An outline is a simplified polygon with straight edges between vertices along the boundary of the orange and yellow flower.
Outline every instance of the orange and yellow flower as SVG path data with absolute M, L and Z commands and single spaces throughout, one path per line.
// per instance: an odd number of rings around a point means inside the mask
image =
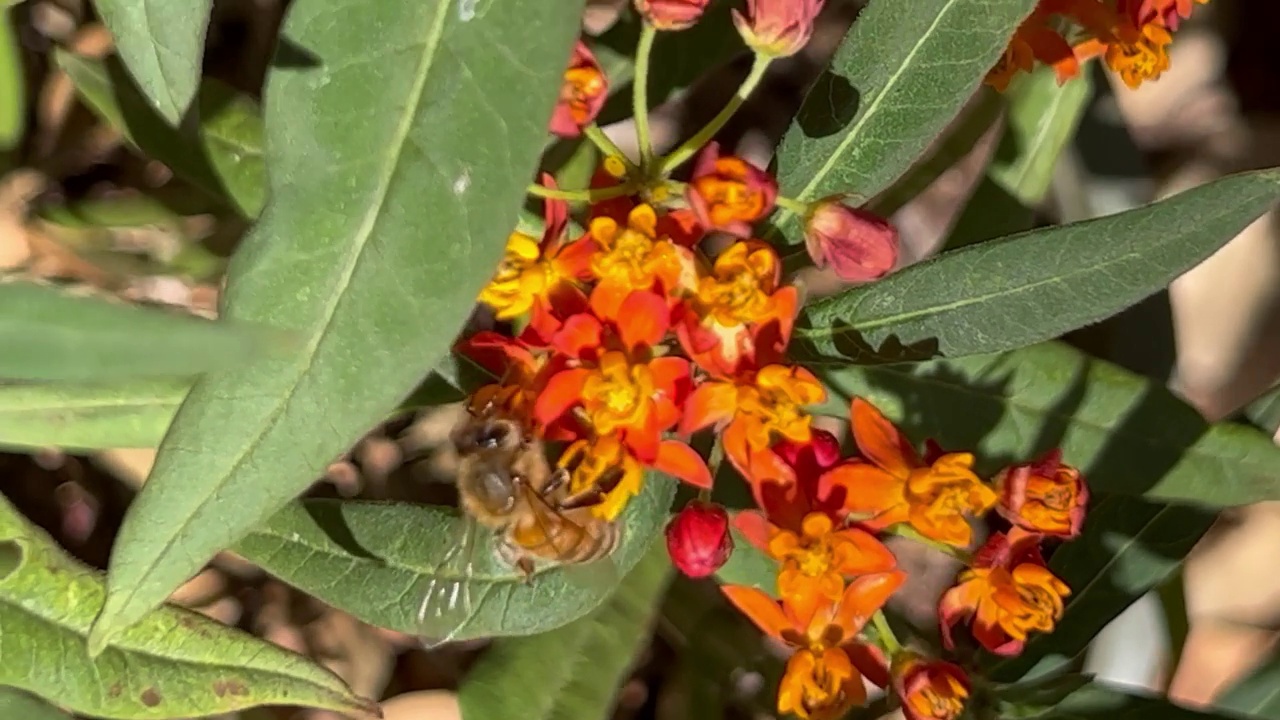
M 1079 74 L 1079 62 L 1072 47 L 1053 25 L 1053 15 L 1064 8 L 1054 7 L 1049 3 L 1041 2 L 1016 30 L 1005 51 L 995 66 L 988 72 L 985 82 L 1000 92 L 1004 92 L 1018 72 L 1030 72 L 1037 61 L 1053 68 L 1060 83 Z
M 960 667 L 952 663 L 939 660 L 928 660 L 910 651 L 904 651 L 893 657 L 892 672 L 894 689 L 900 699 L 905 720 L 956 720 L 962 713 L 971 690 L 968 677 Z
M 844 591 L 844 577 L 887 572 L 897 567 L 896 558 L 881 542 L 868 532 L 855 527 L 839 527 L 826 513 L 814 512 L 804 518 L 799 532 L 774 526 L 767 548 L 768 554 L 780 563 L 778 578 L 778 593 L 798 606 L 805 607 L 818 601 L 838 601 Z
M 560 94 L 549 125 L 550 132 L 560 137 L 571 138 L 579 136 L 584 127 L 595 121 L 608 95 L 608 80 L 597 60 L 586 44 L 579 40 L 574 49 L 569 65 L 564 74 Z
M 597 250 L 590 260 L 590 269 L 599 280 L 590 296 L 591 308 L 598 317 L 616 317 L 623 301 L 634 291 L 653 291 L 665 296 L 679 294 L 684 288 L 692 288 L 696 280 L 696 264 L 692 251 L 674 241 L 677 236 L 684 239 L 687 235 L 668 230 L 670 225 L 679 221 L 679 217 L 665 216 L 662 223 L 654 208 L 647 204 L 640 204 L 630 209 L 624 226 L 610 216 L 595 217 L 590 223 L 589 234 Z
M 772 212 L 777 194 L 777 185 L 772 176 L 743 159 L 733 156 L 720 156 L 718 143 L 713 142 L 708 144 L 696 161 L 687 189 L 686 198 L 697 219 L 705 228 L 722 231 L 744 239 L 751 236 L 753 224 Z
M 858 577 L 850 583 L 838 600 L 806 605 L 793 605 L 786 598 L 779 603 L 760 590 L 746 586 L 724 585 L 721 589 L 731 602 L 768 635 L 797 649 L 788 662 L 779 690 L 777 705 L 779 712 L 820 720 L 839 718 L 853 706 L 865 703 L 866 694 L 862 679 L 863 673 L 879 681 L 880 666 L 871 650 L 855 641 L 863 627 L 905 580 L 905 572 L 894 571 Z
M 811 417 L 804 407 L 826 400 L 826 390 L 813 374 L 802 367 L 772 364 L 751 372 L 746 372 L 735 377 L 710 379 L 699 385 L 688 399 L 681 427 L 682 434 L 688 434 L 708 426 L 721 430 L 726 455 L 744 477 L 753 483 L 760 478 L 780 479 L 787 484 L 794 480 L 793 471 L 769 449 L 776 439 L 805 442 L 810 438 Z
M 1000 496 L 996 510 L 1012 524 L 1029 532 L 1069 539 L 1077 537 L 1081 532 L 1089 496 L 1088 488 L 1079 470 L 1061 463 L 1062 451 L 1056 448 L 1035 462 L 1013 466 L 1000 472 L 993 481 Z
M 1031 632 L 1050 632 L 1063 614 L 1065 597 L 1070 594 L 1070 588 L 1047 568 L 1039 548 L 1039 537 L 1015 530 L 1008 535 L 995 533 L 976 554 L 972 566 L 959 574 L 956 585 L 943 595 L 939 607 L 942 636 L 946 649 L 954 649 L 953 627 L 968 618 L 973 618 L 972 632 L 975 639 L 989 651 L 1006 657 L 1019 654 Z
M 863 522 L 868 528 L 881 529 L 905 522 L 926 539 L 960 547 L 967 546 L 972 540 L 972 529 L 966 516 L 981 516 L 996 503 L 997 494 L 976 476 L 972 469 L 974 458 L 970 453 L 946 453 L 928 463 L 922 461 L 905 437 L 871 404 L 859 398 L 852 401 L 851 414 L 854 438 L 865 461 L 847 463 L 831 470 L 825 479 L 829 484 L 844 486 L 848 512 L 869 516 Z

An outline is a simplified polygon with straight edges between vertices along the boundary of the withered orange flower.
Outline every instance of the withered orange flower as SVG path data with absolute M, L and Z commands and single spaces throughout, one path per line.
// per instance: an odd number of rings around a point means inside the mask
M 568 206 L 564 201 L 549 199 L 544 204 L 544 232 L 540 241 L 517 231 L 510 235 L 503 259 L 493 277 L 480 293 L 479 301 L 493 308 L 498 319 L 507 320 L 519 317 L 531 311 L 540 314 L 550 313 L 554 307 L 570 313 L 585 307 L 585 296 L 577 283 L 591 278 L 591 259 L 598 249 L 589 238 L 566 243 L 565 232 L 568 220 Z M 555 189 L 554 179 L 547 173 L 543 178 L 543 185 Z
M 550 122 L 549 131 L 560 137 L 571 138 L 579 136 L 584 127 L 595 121 L 608 96 L 608 80 L 594 55 L 586 44 L 579 40 L 575 46 L 569 65 L 565 72 L 559 97 Z
M 928 463 L 922 461 L 910 443 L 878 409 L 861 398 L 854 398 L 850 410 L 855 441 L 865 460 L 843 464 L 829 471 L 824 480 L 827 485 L 844 487 L 848 512 L 868 517 L 862 522 L 869 528 L 880 529 L 906 522 L 924 538 L 959 547 L 967 546 L 972 540 L 972 529 L 966 517 L 982 515 L 996 503 L 996 493 L 976 476 L 972 469 L 974 458 L 970 453 L 946 453 Z
M 809 439 L 811 417 L 803 408 L 826 399 L 826 390 L 813 374 L 803 367 L 772 364 L 755 371 L 750 371 L 732 378 L 714 378 L 701 383 L 688 398 L 680 428 L 681 434 L 689 434 L 710 425 L 723 430 L 722 439 L 726 455 L 746 479 L 768 477 L 793 482 L 792 471 L 769 448 L 777 438 L 803 443 Z
M 1036 61 L 1053 67 L 1059 84 L 1079 74 L 1079 61 L 1073 48 L 1053 25 L 1053 13 L 1066 12 L 1068 8 L 1060 7 L 1062 0 L 1055 3 L 1042 2 L 1018 27 L 999 61 L 987 74 L 985 82 L 999 92 L 1004 92 L 1018 72 L 1031 72 Z
M 901 701 L 905 720 L 956 720 L 962 713 L 970 693 L 970 685 L 967 675 L 960 667 L 952 663 L 939 660 L 928 660 L 910 651 L 903 651 L 893 658 L 892 671 L 894 689 Z
M 1031 532 L 1072 540 L 1079 535 L 1084 521 L 1089 494 L 1085 481 L 1078 469 L 1061 463 L 1061 449 L 1054 449 L 1035 462 L 1013 466 L 1000 472 L 993 481 L 1000 498 L 996 508 L 999 513 L 1015 526 Z
M 718 256 L 711 271 L 703 274 L 698 280 L 694 291 L 685 298 L 681 320 L 676 325 L 676 333 L 683 349 L 698 365 L 717 375 L 734 375 L 746 357 L 755 356 L 755 343 L 760 327 L 773 322 L 778 327 L 766 337 L 782 343 L 790 335 L 794 317 L 799 307 L 799 293 L 793 285 L 779 287 L 781 263 L 773 247 L 758 240 L 736 242 Z
M 863 673 L 882 685 L 881 666 L 871 649 L 856 642 L 856 637 L 863 627 L 905 580 L 905 572 L 893 571 L 860 577 L 850 583 L 838 602 L 825 601 L 809 605 L 794 605 L 786 599 L 779 603 L 758 589 L 743 586 L 725 585 L 721 589 L 733 604 L 767 634 L 798 649 L 789 661 L 778 692 L 778 711 L 816 720 L 835 720 L 854 706 L 865 703 L 866 693 L 862 681 Z
M 812 35 L 816 19 L 826 0 L 747 0 L 747 11 L 745 15 L 733 10 L 733 20 L 745 43 L 759 54 L 777 58 L 790 56 L 800 51 L 808 42 Z
M 668 31 L 681 30 L 691 27 L 701 18 L 710 0 L 635 0 L 635 8 L 655 29 Z
M 973 637 L 988 650 L 1004 657 L 1021 653 L 1030 632 L 1050 632 L 1064 612 L 1064 599 L 1071 589 L 1047 568 L 1039 548 L 1039 537 L 1015 529 L 1009 535 L 995 533 L 975 555 L 972 565 L 958 576 L 957 585 L 946 592 L 940 601 L 939 612 L 943 642 L 948 649 L 954 649 L 953 627 L 971 616 Z
M 866 210 L 850 207 L 841 203 L 838 197 L 833 197 L 812 204 L 805 218 L 805 241 L 807 249 L 816 266 L 823 269 L 829 265 L 840 279 L 851 282 L 863 282 L 883 277 L 896 265 L 899 253 L 899 237 L 897 229 L 886 220 Z
M 694 256 L 688 248 L 673 241 L 671 235 L 665 234 L 660 219 L 652 206 L 641 204 L 629 209 L 625 226 L 609 216 L 596 217 L 589 224 L 589 234 L 598 250 L 590 259 L 590 269 L 600 279 L 590 295 L 591 308 L 599 317 L 615 317 L 623 300 L 635 291 L 655 291 L 667 296 L 684 288 L 692 288 L 696 282 L 697 272 Z
M 685 198 L 701 224 L 706 228 L 722 231 L 744 239 L 751 236 L 752 224 L 769 214 L 773 209 L 777 194 L 776 180 L 772 176 L 743 159 L 733 156 L 720 156 L 718 143 L 710 142 L 696 160 Z

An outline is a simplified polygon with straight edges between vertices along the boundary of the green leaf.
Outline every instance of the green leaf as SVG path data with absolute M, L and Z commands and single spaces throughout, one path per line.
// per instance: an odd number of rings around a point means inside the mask
M 1035 0 L 918 0 L 907 3 L 890 0 L 873 0 L 860 15 L 832 62 L 831 69 L 814 85 L 778 151 L 778 176 L 782 194 L 800 201 L 810 201 L 845 191 L 873 197 L 905 173 L 975 92 L 978 83 L 999 58 L 1017 26 L 1035 5 Z M 799 221 L 792 215 L 780 229 L 794 230 Z M 799 233 L 791 232 L 792 242 L 799 242 Z
M 417 619 L 424 600 L 440 580 L 469 594 L 473 615 L 452 639 L 532 634 L 548 631 L 580 618 L 603 602 L 625 573 L 634 567 L 666 521 L 674 489 L 672 480 L 650 475 L 641 494 L 632 500 L 625 512 L 622 541 L 610 559 L 619 574 L 600 583 L 583 581 L 577 569 L 543 568 L 528 587 L 518 573 L 494 557 L 486 537 L 479 537 L 471 552 L 472 577 L 465 577 L 464 561 L 444 563 L 444 558 L 466 532 L 457 513 L 442 507 L 403 504 L 307 500 L 287 506 L 263 526 L 251 531 L 235 549 L 279 578 L 371 624 L 413 634 L 424 634 Z
M 525 720 L 595 720 L 610 717 L 615 697 L 632 663 L 648 638 L 659 603 L 674 574 L 664 546 L 655 542 L 606 603 L 587 616 L 554 631 L 534 636 L 500 641 L 470 672 L 458 695 L 463 717 L 472 720 L 496 718 L 521 718 Z
M 55 447 L 73 450 L 89 450 L 109 448 L 147 448 L 157 446 L 190 386 L 188 381 L 172 380 L 90 385 L 58 384 L 36 384 L 0 385 L 0 446 L 31 449 Z
M 731 532 L 734 540 L 734 549 L 728 560 L 716 573 L 716 579 L 722 584 L 742 585 L 758 589 L 777 598 L 777 585 L 778 563 L 758 549 L 735 529 Z
M 399 403 L 445 355 L 474 307 L 476 296 L 497 265 L 547 135 L 546 128 L 578 26 L 582 2 L 488 4 L 463 14 L 455 3 L 388 0 L 372 5 L 325 0 L 301 0 L 291 3 L 266 97 L 270 204 L 231 262 L 223 301 L 225 318 L 290 326 L 303 337 L 303 347 L 292 357 L 197 381 L 161 447 L 152 476 L 124 519 L 111 559 L 108 600 L 93 632 L 95 651 L 154 606 L 216 553 L 234 543 L 310 485 L 323 469 Z
M 56 381 L 100 381 L 149 376 L 186 376 L 243 364 L 272 345 L 283 345 L 286 341 L 284 334 L 267 332 L 249 323 L 215 322 L 171 311 L 139 307 L 98 298 L 73 296 L 55 287 L 21 282 L 0 283 L 0 348 L 0 378 L 11 380 Z
M 168 605 L 152 612 L 118 637 L 115 646 L 91 661 L 84 642 L 91 622 L 104 600 L 102 576 L 65 555 L 45 533 L 26 522 L 9 503 L 0 498 L 0 679 L 0 685 L 17 687 L 49 699 L 74 712 L 104 718 L 167 718 L 212 715 L 264 704 L 304 705 L 355 713 L 372 712 L 372 703 L 354 695 L 336 675 L 296 654 L 192 612 Z
M 198 128 L 173 128 L 158 116 L 117 60 L 93 61 L 57 48 L 54 55 L 56 63 L 66 72 L 82 98 L 104 122 L 120 131 L 129 143 L 146 155 L 167 165 L 177 174 L 216 199 L 229 201 L 245 217 L 256 217 L 262 209 L 266 191 L 265 169 L 262 156 L 263 130 L 256 104 L 215 80 L 206 81 L 199 87 L 200 124 Z
M 70 716 L 44 700 L 18 689 L 7 687 L 0 687 L 0 717 L 13 718 L 21 718 L 25 720 L 73 720 Z
M 1128 693 L 1094 682 L 1069 695 L 1061 704 L 1045 713 L 1034 716 L 1040 720 L 1208 720 L 1225 716 L 1205 713 L 1176 705 L 1162 698 Z
M 841 364 L 882 360 L 892 361 L 934 355 L 954 357 L 1011 349 L 1046 340 L 1113 315 L 1165 287 L 1170 281 L 1211 254 L 1264 212 L 1280 195 L 1280 169 L 1238 174 L 1187 191 L 1157 203 L 1107 217 L 1017 235 L 947 253 L 905 269 L 886 278 L 818 301 L 806 309 L 792 345 L 792 356 L 804 362 Z
M 205 37 L 212 0 L 187 0 L 175 3 L 164 0 L 95 0 L 95 7 L 113 37 L 117 50 L 153 109 L 159 113 L 169 125 L 178 125 L 195 95 L 200 79 Z
M 24 134 L 26 115 L 26 85 L 20 45 L 13 18 L 13 12 L 5 6 L 0 6 L 0 154 L 19 146 Z
M 983 472 L 990 474 L 1006 464 L 1024 461 L 1054 446 L 1062 447 L 1066 461 L 1083 469 L 1095 491 L 1141 495 L 1154 499 L 1230 506 L 1280 498 L 1280 481 L 1274 469 L 1280 466 L 1280 449 L 1256 429 L 1232 423 L 1207 424 L 1197 413 L 1160 384 L 1056 342 L 1042 344 L 1007 353 L 914 365 L 882 366 L 819 372 L 834 394 L 822 411 L 847 417 L 850 396 L 866 396 L 918 442 L 932 436 L 944 447 L 975 450 Z
M 1053 67 L 1043 66 L 1029 75 L 1018 78 L 1008 92 L 1009 104 L 1008 125 L 989 170 L 990 176 L 1025 206 L 1036 206 L 1044 200 L 1059 156 L 1074 135 L 1092 96 L 1091 73 L 1085 72 L 1059 86 Z
M 1248 405 L 1244 411 L 1249 420 L 1263 430 L 1274 435 L 1280 428 L 1280 388 L 1275 388 Z
M 1215 699 L 1214 706 L 1219 709 L 1243 713 L 1252 717 L 1269 719 L 1280 718 L 1280 655 L 1273 655 L 1266 662 L 1232 685 Z
M 998 680 L 1015 680 L 1029 671 L 1038 676 L 1054 672 L 1081 656 L 1094 637 L 1131 604 L 1178 572 L 1187 554 L 1216 520 L 1217 512 L 1198 507 L 1156 504 L 1134 497 L 1103 495 L 1091 504 L 1082 536 L 1055 549 L 1049 561 L 1050 567 L 1072 590 L 1064 615 L 1051 634 L 1034 636 L 1020 656 L 994 662 L 990 676 Z

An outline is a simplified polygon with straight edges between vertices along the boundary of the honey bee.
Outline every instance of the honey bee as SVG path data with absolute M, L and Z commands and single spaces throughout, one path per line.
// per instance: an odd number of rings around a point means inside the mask
M 472 551 L 477 526 L 492 532 L 494 556 L 531 582 L 537 563 L 577 566 L 608 559 L 621 539 L 622 525 L 596 517 L 591 511 L 620 480 L 623 472 L 608 473 L 598 485 L 573 494 L 568 486 L 574 466 L 552 469 L 543 444 L 521 422 L 501 414 L 491 404 L 477 411 L 473 410 L 450 436 L 459 457 L 457 484 L 465 536 L 451 548 L 445 564 L 458 559 L 462 566 L 451 572 L 437 572 L 419 610 L 419 624 L 424 635 L 446 643 L 471 618 L 470 578 L 473 574 Z

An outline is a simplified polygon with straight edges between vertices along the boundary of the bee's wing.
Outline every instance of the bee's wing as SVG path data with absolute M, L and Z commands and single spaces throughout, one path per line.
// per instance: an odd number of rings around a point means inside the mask
M 577 588 L 597 594 L 604 594 L 612 592 L 621 582 L 622 574 L 611 555 L 588 563 L 559 565 L 558 569 L 563 575 L 566 583 Z
M 599 590 L 615 588 L 621 578 L 621 573 L 610 555 L 587 563 L 568 563 L 558 565 L 567 583 L 586 589 Z M 572 535 L 556 532 L 553 524 L 578 524 L 572 516 L 582 517 L 586 514 L 580 509 L 566 512 L 552 505 L 541 493 L 529 491 L 531 502 L 540 506 L 543 511 L 535 514 L 541 533 L 556 551 L 556 555 L 570 555 L 573 550 L 572 544 L 575 540 Z
M 423 645 L 429 649 L 452 641 L 474 616 L 475 608 L 471 592 L 476 552 L 483 544 L 478 541 L 478 535 L 484 530 L 474 520 L 464 515 L 457 525 L 456 540 L 433 570 L 418 611 L 417 620 L 417 633 Z

